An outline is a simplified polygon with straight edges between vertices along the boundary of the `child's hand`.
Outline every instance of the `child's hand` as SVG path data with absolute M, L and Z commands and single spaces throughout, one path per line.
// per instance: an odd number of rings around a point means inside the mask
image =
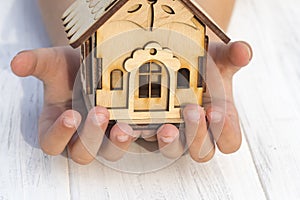
M 203 97 L 204 101 L 203 104 L 205 111 L 198 106 L 192 105 L 187 106 L 183 112 L 186 124 L 186 136 L 195 135 L 195 128 L 197 133 L 194 140 L 189 142 L 190 144 L 189 151 L 192 158 L 198 162 L 204 162 L 209 160 L 213 157 L 215 150 L 215 146 L 212 137 L 215 141 L 220 151 L 227 154 L 232 153 L 238 150 L 241 144 L 242 139 L 241 134 L 238 114 L 234 104 L 232 89 L 232 79 L 234 74 L 242 67 L 247 65 L 252 58 L 252 50 L 249 44 L 242 42 L 236 42 L 226 45 L 219 43 L 211 43 L 209 47 L 209 54 L 215 62 L 220 73 L 220 76 L 215 76 L 212 72 L 208 72 L 207 83 L 209 89 L 217 90 L 221 87 L 221 92 L 211 92 L 211 96 L 215 99 L 211 103 L 211 98 L 206 92 Z M 210 133 L 207 129 L 206 119 L 208 119 L 208 124 L 210 128 Z M 222 80 L 215 80 L 220 78 L 221 75 Z
M 88 164 L 94 159 L 102 143 L 103 138 L 109 119 L 109 114 L 106 108 L 100 107 L 96 107 L 90 110 L 79 138 L 75 133 L 81 122 L 81 116 L 77 111 L 71 110 L 72 106 L 72 94 L 73 86 L 79 66 L 79 52 L 67 47 L 56 47 L 58 48 L 40 49 L 30 51 L 20 52 L 12 61 L 11 66 L 14 73 L 19 76 L 23 77 L 32 75 L 44 82 L 44 106 L 39 121 L 39 140 L 42 150 L 46 153 L 52 155 L 58 155 L 68 146 L 69 156 L 76 162 L 82 164 Z M 102 146 L 100 151 L 103 156 L 110 160 L 118 160 L 124 153 L 118 149 L 127 150 L 133 139 L 133 133 L 132 129 L 129 125 L 120 123 L 113 127 L 110 133 L 110 139 L 113 143 L 107 142 Z M 119 148 L 115 148 L 115 144 Z
M 61 153 L 67 145 L 71 157 L 74 161 L 83 164 L 87 164 L 92 161 L 99 150 L 101 155 L 109 160 L 116 160 L 122 157 L 130 145 L 141 133 L 134 133 L 132 129 L 129 125 L 123 123 L 119 123 L 114 126 L 110 133 L 110 138 L 111 142 L 102 142 L 109 118 L 109 114 L 105 107 L 94 107 L 89 113 L 79 137 L 73 137 L 81 121 L 81 116 L 77 111 L 71 110 L 72 106 L 72 90 L 76 75 L 79 68 L 79 53 L 68 47 L 56 47 L 58 48 L 40 49 L 30 51 L 22 52 L 15 57 L 11 64 L 13 72 L 17 75 L 23 77 L 32 75 L 44 82 L 44 107 L 39 122 L 39 137 L 40 145 L 44 152 L 51 155 L 56 155 Z M 212 107 L 209 101 L 204 103 L 208 120 L 211 124 L 211 130 L 213 131 L 214 124 L 218 124 L 218 119 L 225 117 L 225 122 L 223 131 L 217 142 L 219 149 L 225 153 L 230 153 L 236 151 L 239 147 L 241 143 L 241 136 L 237 112 L 233 103 L 232 88 L 232 76 L 242 66 L 247 65 L 252 55 L 250 47 L 241 42 L 237 42 L 226 46 L 221 44 L 211 44 L 209 52 L 217 64 L 222 76 L 226 95 L 226 99 L 220 99 L 221 104 L 226 101 L 226 112 L 220 113 L 218 108 Z M 198 162 L 202 162 L 212 159 L 214 152 L 214 143 L 206 139 L 208 135 L 205 119 L 205 112 L 197 106 L 193 105 L 188 105 L 184 111 L 184 117 L 186 121 L 186 133 L 187 137 L 195 132 L 195 126 L 197 131 L 197 135 L 193 141 L 189 141 L 191 157 Z M 165 147 L 161 153 L 169 157 L 177 157 L 181 155 L 183 146 L 179 140 L 179 131 L 175 126 L 168 124 L 164 124 L 157 132 L 158 143 L 160 148 Z

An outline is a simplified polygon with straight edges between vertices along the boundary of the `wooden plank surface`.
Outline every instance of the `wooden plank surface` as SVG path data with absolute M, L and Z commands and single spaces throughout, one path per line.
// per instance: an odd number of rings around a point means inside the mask
M 137 175 L 118 172 L 100 164 L 96 161 L 88 166 L 80 166 L 71 161 L 69 162 L 70 166 L 70 182 L 71 194 L 74 199 L 93 199 L 97 198 L 106 199 L 200 199 L 266 199 L 261 183 L 251 156 L 251 153 L 245 140 L 244 141 L 241 150 L 235 154 L 227 156 L 217 153 L 216 157 L 211 162 L 204 164 L 199 164 L 194 162 L 186 155 L 171 166 L 153 173 Z M 134 165 L 139 163 L 130 163 Z
M 0 22 L 0 124 L 0 200 L 30 199 L 70 199 L 67 158 L 61 156 L 53 157 L 44 155 L 38 146 L 37 135 L 37 121 L 43 99 L 42 92 L 42 84 L 33 78 L 20 79 L 12 74 L 9 65 L 11 58 L 19 51 L 25 49 L 48 45 L 48 40 L 42 25 L 35 1 L 31 0 L 22 1 L 14 0 L 10 1 L 0 1 L 0 8 L 1 15 Z
M 233 40 L 245 39 L 251 43 L 255 54 L 252 63 L 235 77 L 235 98 L 239 110 L 244 133 L 243 144 L 240 151 L 232 155 L 223 155 L 218 152 L 211 162 L 204 164 L 195 163 L 185 156 L 169 167 L 156 172 L 138 175 L 118 172 L 95 162 L 88 166 L 80 166 L 61 156 L 53 157 L 44 155 L 38 147 L 37 138 L 37 118 L 41 110 L 42 98 L 42 86 L 38 81 L 32 78 L 21 79 L 12 75 L 9 66 L 9 61 L 17 51 L 27 48 L 31 48 L 48 45 L 48 41 L 39 17 L 35 1 L 31 0 L 22 1 L 13 0 L 0 2 L 1 15 L 0 22 L 0 162 L 0 199 L 131 199 L 268 199 L 300 199 L 300 172 L 299 142 L 300 137 L 297 129 L 300 122 L 299 68 L 300 60 L 299 36 L 300 14 L 298 10 L 300 6 L 300 2 L 296 0 L 267 0 L 263 1 L 255 0 L 238 0 L 229 33 Z
M 231 24 L 231 28 L 230 35 L 238 39 L 244 38 L 252 44 L 254 52 L 252 64 L 240 72 L 236 78 L 235 90 L 236 90 L 235 96 L 246 137 L 249 144 L 256 168 L 266 195 L 268 199 L 300 199 L 300 158 L 299 154 L 300 150 L 299 142 L 300 138 L 299 130 L 300 118 L 299 90 L 300 82 L 300 55 L 299 41 L 300 39 L 300 14 L 299 10 L 300 6 L 300 1 L 294 0 L 266 0 L 262 1 L 254 0 L 239 0 L 237 4 L 237 8 Z
M 72 197 L 75 199 L 94 199 L 98 197 L 102 199 L 170 199 L 247 199 L 265 199 L 264 194 L 259 182 L 247 145 L 243 143 L 241 150 L 236 154 L 229 156 L 225 156 L 218 153 L 211 162 L 203 164 L 196 163 L 190 159 L 188 155 L 184 156 L 174 164 L 166 168 L 156 172 L 138 175 L 134 174 L 122 173 L 113 170 L 96 162 L 88 166 L 81 166 L 70 161 L 70 184 Z

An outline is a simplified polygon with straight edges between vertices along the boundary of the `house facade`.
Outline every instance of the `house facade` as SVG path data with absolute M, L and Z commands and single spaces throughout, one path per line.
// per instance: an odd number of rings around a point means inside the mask
M 82 84 L 82 91 L 87 107 L 90 108 L 99 105 L 107 107 L 110 113 L 110 119 L 124 122 L 146 128 L 155 128 L 163 123 L 179 124 L 183 122 L 181 115 L 181 107 L 190 103 L 201 105 L 203 92 L 205 92 L 206 53 L 208 46 L 208 38 L 206 34 L 206 26 L 213 30 L 226 44 L 230 40 L 208 17 L 197 3 L 185 0 L 121 0 L 117 1 L 93 0 L 77 0 L 65 13 L 63 18 L 70 43 L 75 48 L 81 46 L 81 54 L 82 66 L 80 70 L 80 76 Z

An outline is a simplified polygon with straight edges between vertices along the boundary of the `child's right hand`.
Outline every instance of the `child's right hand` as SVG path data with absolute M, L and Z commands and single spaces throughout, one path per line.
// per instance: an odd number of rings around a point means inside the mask
M 63 152 L 66 146 L 68 148 L 69 156 L 76 162 L 82 164 L 88 164 L 94 159 L 102 143 L 103 138 L 109 119 L 109 114 L 106 108 L 97 106 L 90 111 L 78 139 L 78 134 L 74 134 L 81 122 L 81 115 L 76 111 L 72 109 L 72 94 L 73 86 L 79 66 L 79 52 L 68 47 L 58 47 L 21 52 L 11 61 L 11 66 L 14 73 L 19 76 L 24 77 L 32 75 L 41 80 L 44 84 L 44 101 L 43 110 L 39 119 L 39 142 L 41 147 L 44 152 L 50 155 L 57 155 Z M 110 131 L 110 138 L 111 142 L 107 142 L 101 146 L 100 153 L 106 158 L 110 160 L 118 160 L 124 153 L 122 149 L 126 150 L 132 141 L 135 139 L 132 128 L 128 124 L 119 123 Z

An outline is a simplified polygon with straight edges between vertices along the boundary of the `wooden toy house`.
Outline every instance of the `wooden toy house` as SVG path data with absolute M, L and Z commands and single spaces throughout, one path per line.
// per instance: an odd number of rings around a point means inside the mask
M 190 103 L 202 104 L 202 95 L 205 90 L 206 51 L 208 46 L 208 38 L 206 34 L 206 27 L 210 28 L 218 37 L 226 43 L 230 40 L 218 26 L 205 14 L 200 6 L 193 0 L 76 0 L 66 11 L 62 17 L 71 46 L 75 48 L 81 46 L 81 55 L 82 65 L 80 73 L 82 85 L 82 92 L 88 108 L 98 105 L 107 107 L 110 113 L 110 119 L 121 121 L 134 125 L 134 128 L 155 128 L 163 123 L 179 124 L 183 122 L 181 115 L 181 106 Z

